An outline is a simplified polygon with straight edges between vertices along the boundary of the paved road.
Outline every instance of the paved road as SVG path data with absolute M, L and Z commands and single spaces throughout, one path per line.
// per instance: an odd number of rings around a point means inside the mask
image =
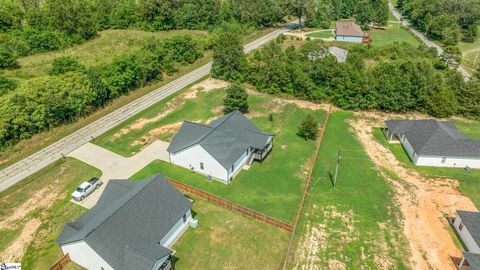
M 415 29 L 411 23 L 407 20 L 404 17 L 403 25 L 407 27 L 412 33 L 422 40 L 425 45 L 429 47 L 433 47 L 437 49 L 438 55 L 441 55 L 443 53 L 443 49 L 441 47 L 434 43 L 430 40 L 422 33 Z M 398 10 L 394 7 L 391 1 L 389 0 L 388 5 L 390 10 L 396 18 L 400 21 L 401 15 Z M 467 71 L 460 65 L 458 68 L 458 70 L 462 75 L 465 80 L 470 80 L 471 76 L 469 72 Z
M 79 147 L 85 144 L 136 114 L 142 111 L 163 99 L 179 91 L 189 85 L 209 74 L 211 69 L 211 62 L 159 88 L 142 97 L 137 99 L 94 122 L 80 129 L 24 159 L 0 171 L 0 192 L 47 166 L 60 159 Z M 246 45 L 244 49 L 247 53 L 267 43 L 283 33 L 298 26 L 298 22 L 293 22 L 282 27 Z
M 119 155 L 108 150 L 88 142 L 67 155 L 73 157 L 101 170 L 103 175 L 99 178 L 105 183 L 96 191 L 81 202 L 72 201 L 87 208 L 90 208 L 94 206 L 98 200 L 109 180 L 114 179 L 127 179 L 155 160 L 163 160 L 169 162 L 169 156 L 167 150 L 169 143 L 161 141 L 156 141 L 135 155 L 127 158 Z

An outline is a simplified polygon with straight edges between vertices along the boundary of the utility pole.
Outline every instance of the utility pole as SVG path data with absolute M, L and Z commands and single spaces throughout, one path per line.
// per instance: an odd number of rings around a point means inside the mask
M 336 186 L 337 176 L 338 176 L 339 164 L 342 157 L 341 156 L 341 147 L 340 147 L 337 158 L 336 167 L 334 179 L 334 187 Z

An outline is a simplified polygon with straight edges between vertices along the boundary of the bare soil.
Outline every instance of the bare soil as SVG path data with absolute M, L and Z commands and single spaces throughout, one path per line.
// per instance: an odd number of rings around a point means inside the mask
M 375 140 L 373 133 L 374 128 L 383 125 L 383 120 L 393 117 L 385 114 L 375 113 L 357 113 L 358 118 L 350 123 L 369 156 L 378 167 L 383 168 L 395 173 L 400 180 L 389 179 L 386 175 L 395 191 L 395 196 L 403 216 L 403 231 L 407 238 L 412 255 L 410 259 L 411 269 L 456 269 L 450 257 L 461 257 L 461 252 L 454 242 L 448 229 L 449 225 L 446 218 L 454 216 L 457 209 L 476 211 L 476 207 L 468 197 L 462 195 L 458 190 L 458 181 L 450 179 L 434 179 L 425 177 L 416 171 L 405 168 L 401 164 L 389 150 Z M 415 114 L 407 116 L 411 118 L 422 118 L 422 115 Z
M 30 220 L 26 223 L 19 236 L 4 250 L 0 252 L 0 261 L 9 262 L 13 262 L 20 261 L 25 253 L 26 249 L 28 245 L 33 239 L 35 233 L 40 226 L 42 224 L 40 220 L 35 218 Z

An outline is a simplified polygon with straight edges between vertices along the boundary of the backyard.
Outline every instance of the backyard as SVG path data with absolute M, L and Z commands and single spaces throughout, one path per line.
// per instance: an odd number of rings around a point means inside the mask
M 0 261 L 21 261 L 24 269 L 47 269 L 64 255 L 55 243 L 55 239 L 59 235 L 64 224 L 78 218 L 86 209 L 70 202 L 70 193 L 82 182 L 101 174 L 98 170 L 74 159 L 66 158 L 55 163 L 0 194 L 0 203 L 2 207 L 0 211 Z
M 374 132 L 375 139 L 391 151 L 404 167 L 415 170 L 427 177 L 432 178 L 445 178 L 454 179 L 459 181 L 459 189 L 461 193 L 470 198 L 477 207 L 480 208 L 480 186 L 479 182 L 480 176 L 480 169 L 473 169 L 467 172 L 462 168 L 443 168 L 437 167 L 415 166 L 411 161 L 401 144 L 392 144 L 388 143 L 381 129 L 377 128 Z M 478 129 L 480 126 L 477 122 L 476 128 L 469 127 L 467 130 Z M 472 134 L 479 136 L 478 132 L 473 131 Z M 465 133 L 469 136 L 469 131 Z M 459 125 L 460 129 L 463 125 Z
M 333 38 L 334 36 L 332 30 L 322 30 L 324 31 L 319 31 L 307 34 L 307 37 L 318 38 Z
M 264 269 L 280 269 L 287 246 L 289 234 L 272 226 L 265 224 L 196 198 L 193 207 L 200 225 L 195 229 L 188 229 L 180 238 L 172 248 L 176 251 L 174 252 L 175 269 L 241 269 L 245 268 Z
M 393 190 L 387 181 L 376 168 L 363 149 L 361 144 L 355 136 L 349 123 L 353 118 L 353 114 L 349 112 L 337 111 L 331 114 L 312 176 L 312 181 L 302 214 L 300 218 L 293 244 L 293 251 L 290 255 L 289 269 L 315 269 L 323 265 L 331 269 L 407 269 L 408 252 L 406 248 L 406 242 L 400 231 L 400 213 L 394 202 Z M 336 186 L 332 184 L 337 157 L 340 150 L 342 155 Z
M 383 46 L 392 44 L 396 42 L 400 43 L 404 42 L 412 45 L 417 46 L 422 44 L 422 42 L 410 32 L 407 28 L 403 26 L 398 23 L 388 23 L 386 29 L 371 29 L 369 32 L 371 36 L 372 40 L 372 45 Z

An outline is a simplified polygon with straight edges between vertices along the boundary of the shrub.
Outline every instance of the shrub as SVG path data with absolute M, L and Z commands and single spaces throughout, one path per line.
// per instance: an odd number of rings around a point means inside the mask
M 226 114 L 236 110 L 238 110 L 244 113 L 248 112 L 249 107 L 248 102 L 248 94 L 245 89 L 240 84 L 236 83 L 229 87 L 225 90 L 227 95 L 226 96 L 223 103 L 224 105 L 224 111 Z
M 5 68 L 11 69 L 19 67 L 18 66 L 17 58 L 15 55 L 7 46 L 0 44 L 0 69 Z
M 63 57 L 58 57 L 53 60 L 52 67 L 48 72 L 49 75 L 58 75 L 63 74 L 69 72 L 80 71 L 84 70 L 84 66 L 83 66 L 79 64 L 77 59 L 73 57 L 69 56 L 65 56 Z

